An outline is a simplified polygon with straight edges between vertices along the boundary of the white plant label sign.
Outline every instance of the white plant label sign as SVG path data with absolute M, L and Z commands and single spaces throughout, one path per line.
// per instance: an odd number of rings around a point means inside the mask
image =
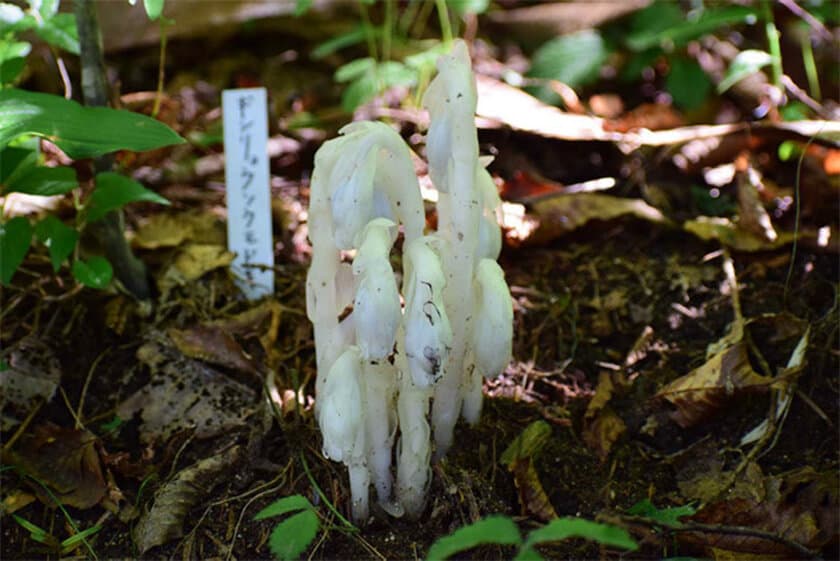
M 228 247 L 236 256 L 232 264 L 238 285 L 248 299 L 255 300 L 274 293 L 274 262 L 269 181 L 269 165 L 267 149 L 267 97 L 265 88 L 224 90 L 222 100 L 224 133 Z

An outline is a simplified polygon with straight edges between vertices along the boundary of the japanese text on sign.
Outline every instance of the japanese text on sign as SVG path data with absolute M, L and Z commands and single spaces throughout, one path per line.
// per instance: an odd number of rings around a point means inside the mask
M 257 299 L 272 293 L 274 284 L 273 265 L 274 261 L 272 235 L 267 144 L 267 101 L 265 88 L 227 90 L 223 92 L 223 116 L 226 171 L 226 185 L 228 249 L 236 255 L 232 267 L 239 287 L 249 299 Z

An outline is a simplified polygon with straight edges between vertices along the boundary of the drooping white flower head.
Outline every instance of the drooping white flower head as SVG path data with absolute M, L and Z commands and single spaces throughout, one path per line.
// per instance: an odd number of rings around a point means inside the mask
M 318 414 L 323 438 L 323 453 L 328 458 L 350 464 L 354 458 L 365 455 L 364 404 L 361 383 L 361 358 L 357 347 L 349 345 L 336 360 L 327 374 L 322 394 L 318 397 L 323 401 Z
M 493 259 L 482 259 L 477 266 L 475 277 L 475 290 L 473 302 L 473 315 L 474 319 L 472 343 L 476 364 L 484 377 L 494 377 L 501 373 L 510 360 L 512 352 L 512 337 L 513 315 L 511 296 L 501 268 Z
M 355 296 L 353 313 L 356 331 L 356 341 L 363 359 L 379 361 L 393 352 L 397 331 L 402 318 L 399 293 L 393 271 L 389 261 L 389 254 L 397 225 L 385 218 L 376 218 L 367 224 L 359 237 L 358 251 L 353 263 L 353 272 L 359 280 Z
M 443 300 L 443 291 L 446 281 L 442 268 L 440 257 L 427 245 L 433 242 L 428 235 L 409 244 L 404 253 L 404 265 L 406 284 L 404 293 L 406 301 L 405 316 L 405 350 L 413 382 L 418 387 L 424 388 L 433 384 L 443 375 L 442 368 L 450 348 L 453 335 Z

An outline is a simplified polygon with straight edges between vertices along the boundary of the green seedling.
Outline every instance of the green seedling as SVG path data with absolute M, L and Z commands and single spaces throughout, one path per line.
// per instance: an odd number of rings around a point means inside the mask
M 254 521 L 288 515 L 275 526 L 271 533 L 269 540 L 269 548 L 276 559 L 280 561 L 289 561 L 298 558 L 310 545 L 319 531 L 320 525 L 317 513 L 309 500 L 301 495 L 293 495 L 276 500 L 254 516 Z
M 511 518 L 501 515 L 487 517 L 477 522 L 460 528 L 450 535 L 439 539 L 431 546 L 426 557 L 427 561 L 438 561 L 449 558 L 457 553 L 483 545 L 519 546 L 513 561 L 538 561 L 544 559 L 536 549 L 537 545 L 574 538 L 583 538 L 606 546 L 632 551 L 638 550 L 638 545 L 623 528 L 582 519 L 569 517 L 556 519 L 542 527 L 534 530 L 523 540 L 518 528 Z

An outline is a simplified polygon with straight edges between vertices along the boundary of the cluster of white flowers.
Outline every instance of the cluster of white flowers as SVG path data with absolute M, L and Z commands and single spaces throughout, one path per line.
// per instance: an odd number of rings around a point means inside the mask
M 427 139 L 430 176 L 439 193 L 437 231 L 424 235 L 425 212 L 409 149 L 397 133 L 382 122 L 356 122 L 341 129 L 341 136 L 324 144 L 315 156 L 308 224 L 313 253 L 307 280 L 307 313 L 314 326 L 317 362 L 316 412 L 323 436 L 324 455 L 349 466 L 353 519 L 363 524 L 369 516 L 368 496 L 371 479 L 382 507 L 393 516 L 418 517 L 422 513 L 430 480 L 431 438 L 433 433 L 436 459 L 449 449 L 459 412 L 471 424 L 480 416 L 482 377 L 499 375 L 511 357 L 512 307 L 509 290 L 496 260 L 501 248 L 501 234 L 497 219 L 501 203 L 494 184 L 479 157 L 475 126 L 476 88 L 466 45 L 458 40 L 450 53 L 438 59 L 438 73 L 422 99 L 432 118 Z M 402 226 L 402 300 L 389 255 Z M 342 262 L 342 249 L 355 251 L 352 263 Z M 396 456 L 396 490 L 391 468 Z

